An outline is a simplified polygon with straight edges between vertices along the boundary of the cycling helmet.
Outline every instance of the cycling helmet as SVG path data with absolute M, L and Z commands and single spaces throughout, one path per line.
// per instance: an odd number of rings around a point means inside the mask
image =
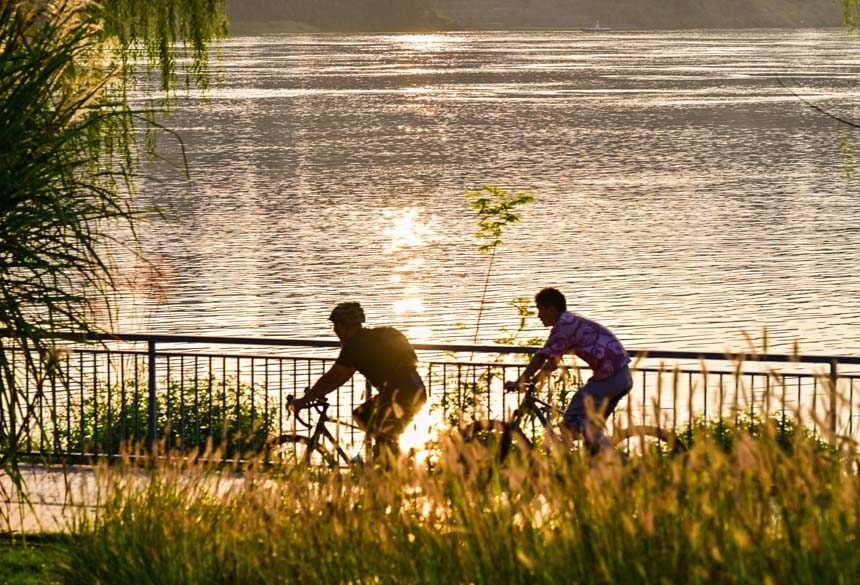
M 365 322 L 365 315 L 363 310 L 358 302 L 345 302 L 337 305 L 332 311 L 328 319 L 335 323 L 347 325 L 353 325 Z

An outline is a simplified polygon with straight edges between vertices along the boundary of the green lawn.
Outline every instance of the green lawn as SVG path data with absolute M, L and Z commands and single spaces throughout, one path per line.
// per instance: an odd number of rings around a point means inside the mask
M 59 560 L 65 557 L 67 545 L 57 538 L 42 538 L 35 541 L 30 540 L 25 544 L 19 541 L 14 544 L 4 540 L 0 545 L 0 585 L 24 585 L 54 583 L 60 583 L 59 575 L 56 569 Z

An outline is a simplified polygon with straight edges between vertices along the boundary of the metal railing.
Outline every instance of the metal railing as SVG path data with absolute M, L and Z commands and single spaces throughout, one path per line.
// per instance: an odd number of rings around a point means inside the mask
M 15 436 L 19 453 L 50 458 L 113 457 L 130 447 L 187 451 L 215 447 L 223 459 L 240 458 L 261 448 L 268 437 L 291 430 L 292 422 L 285 407 L 287 395 L 299 395 L 333 364 L 339 344 L 333 341 L 174 335 L 107 335 L 85 340 L 65 337 L 69 352 L 57 376 L 41 381 L 22 370 L 18 373 L 17 390 L 21 400 L 0 404 L 0 448 L 7 449 Z M 782 414 L 809 428 L 854 437 L 860 412 L 855 390 L 860 388 L 860 357 L 757 355 L 633 350 L 635 388 L 615 412 L 636 422 L 680 428 L 697 419 L 753 419 Z M 503 416 L 518 403 L 518 395 L 503 392 L 502 383 L 517 376 L 536 347 L 414 344 L 421 360 L 420 369 L 430 397 L 423 421 L 442 429 L 475 418 Z M 333 395 L 332 417 L 347 422 L 353 409 L 369 395 L 370 388 L 359 374 Z M 543 391 L 546 398 L 562 407 L 588 374 L 571 364 L 563 367 Z M 336 431 L 344 442 L 358 445 L 364 437 L 356 429 L 338 425 Z M 307 355 L 289 355 L 284 352 L 301 348 Z

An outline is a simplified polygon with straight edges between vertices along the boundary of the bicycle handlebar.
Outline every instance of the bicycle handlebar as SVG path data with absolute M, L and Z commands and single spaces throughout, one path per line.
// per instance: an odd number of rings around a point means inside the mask
M 521 385 L 513 385 L 512 389 L 507 388 L 507 382 L 505 385 L 505 391 L 510 393 L 511 392 L 519 392 L 521 387 L 523 387 L 526 393 L 534 393 L 536 390 L 536 385 L 533 381 L 528 383 L 525 383 Z
M 324 396 L 318 399 L 305 405 L 305 408 L 309 409 L 314 408 L 317 410 L 319 416 L 324 416 L 329 405 L 328 401 Z M 313 427 L 313 424 L 305 420 L 299 416 L 299 410 L 293 410 L 293 415 L 296 421 L 300 423 L 303 427 L 309 428 Z M 295 395 L 287 395 L 286 402 L 287 406 L 291 405 L 295 399 Z

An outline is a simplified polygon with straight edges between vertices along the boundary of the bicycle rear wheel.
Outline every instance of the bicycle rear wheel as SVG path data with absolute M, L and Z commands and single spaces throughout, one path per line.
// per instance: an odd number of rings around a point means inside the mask
M 271 451 L 271 459 L 273 463 L 291 466 L 304 464 L 309 465 L 335 467 L 337 463 L 337 458 L 322 444 L 318 442 L 311 448 L 309 437 L 298 434 L 284 434 L 277 438 Z
M 664 456 L 676 454 L 686 451 L 686 447 L 677 435 L 672 431 L 651 425 L 634 425 L 634 426 L 618 429 L 611 439 L 612 445 L 617 451 L 626 455 L 634 454 L 641 455 L 651 455 Z
M 517 426 L 498 420 L 483 420 L 474 422 L 461 430 L 463 440 L 467 443 L 478 443 L 487 447 L 490 452 L 494 453 L 494 459 L 499 462 L 503 462 L 512 456 L 524 456 L 532 452 L 532 444 Z

